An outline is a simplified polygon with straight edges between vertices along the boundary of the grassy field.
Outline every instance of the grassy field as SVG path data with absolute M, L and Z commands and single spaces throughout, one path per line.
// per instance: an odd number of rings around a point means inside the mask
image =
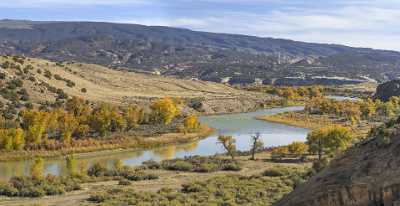
M 212 199 L 215 206 L 218 203 L 232 203 L 231 205 L 243 204 L 244 205 L 270 205 L 284 195 L 291 191 L 297 182 L 296 175 L 302 175 L 311 167 L 311 163 L 275 163 L 271 162 L 269 153 L 263 152 L 256 155 L 257 160 L 253 161 L 249 161 L 249 156 L 243 156 L 239 157 L 238 161 L 241 167 L 241 171 L 220 171 L 207 173 L 203 172 L 193 172 L 177 171 L 161 169 L 146 169 L 145 172 L 150 172 L 160 177 L 154 180 L 138 181 L 133 181 L 128 185 L 119 185 L 117 181 L 111 181 L 88 183 L 82 184 L 82 189 L 62 195 L 45 197 L 36 199 L 16 198 L 0 198 L 0 205 L 8 206 L 25 205 L 44 205 L 48 206 L 53 205 L 73 206 L 78 205 L 120 205 L 129 202 L 133 204 L 139 202 L 137 205 L 154 205 L 163 202 L 167 205 L 186 205 L 184 201 L 190 201 L 201 205 L 201 203 L 209 205 L 205 200 Z M 88 201 L 88 199 L 103 198 L 102 201 L 97 203 L 92 201 Z M 235 196 L 238 190 L 243 191 L 243 196 Z M 284 171 L 278 174 L 273 171 Z

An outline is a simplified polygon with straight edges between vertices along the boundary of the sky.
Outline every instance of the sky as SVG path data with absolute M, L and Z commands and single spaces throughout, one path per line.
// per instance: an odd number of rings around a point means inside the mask
M 282 38 L 310 42 L 343 44 L 351 46 L 395 50 L 400 51 L 400 0 L 0 0 L 0 19 L 54 20 L 65 21 L 98 21 L 132 23 L 148 25 L 156 25 L 177 27 L 210 32 L 243 34 L 264 37 Z

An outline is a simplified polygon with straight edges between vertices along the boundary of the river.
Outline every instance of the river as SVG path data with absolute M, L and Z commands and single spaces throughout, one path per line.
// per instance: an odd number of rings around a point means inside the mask
M 151 150 L 135 151 L 124 151 L 105 154 L 98 153 L 98 155 L 85 157 L 77 158 L 78 163 L 82 162 L 84 165 L 89 165 L 95 162 L 100 162 L 111 166 L 116 159 L 120 159 L 127 165 L 139 165 L 144 161 L 152 159 L 158 161 L 166 159 L 196 155 L 211 155 L 223 152 L 221 145 L 217 144 L 217 138 L 218 134 L 231 135 L 235 137 L 238 150 L 249 150 L 250 146 L 250 137 L 258 131 L 261 135 L 265 146 L 274 146 L 285 145 L 295 141 L 305 141 L 308 130 L 291 126 L 263 121 L 255 119 L 256 116 L 270 115 L 283 112 L 292 111 L 299 111 L 304 109 L 302 106 L 290 107 L 269 109 L 265 109 L 254 112 L 235 114 L 208 116 L 201 117 L 200 121 L 216 129 L 217 133 L 201 140 L 192 143 L 179 145 L 171 145 Z M 5 180 L 13 176 L 27 175 L 30 167 L 31 161 L 25 159 L 24 161 L 0 162 L 0 179 Z M 45 173 L 54 175 L 65 174 L 66 170 L 66 164 L 64 158 L 45 160 Z

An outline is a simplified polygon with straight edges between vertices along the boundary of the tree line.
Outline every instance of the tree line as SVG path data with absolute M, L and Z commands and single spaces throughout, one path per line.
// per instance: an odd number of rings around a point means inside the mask
M 195 132 L 200 126 L 196 115 L 183 115 L 180 110 L 180 102 L 168 97 L 154 101 L 149 108 L 143 108 L 136 105 L 131 105 L 123 107 L 119 107 L 104 103 L 94 106 L 87 101 L 76 97 L 67 100 L 63 106 L 51 110 L 25 109 L 20 112 L 15 120 L 7 120 L 3 117 L 0 117 L 0 149 L 7 150 L 37 149 L 52 145 L 59 144 L 66 146 L 70 145 L 72 141 L 80 139 L 101 139 L 106 137 L 115 132 L 128 132 L 134 130 L 143 124 L 158 125 L 169 125 L 176 119 L 183 119 L 179 121 L 179 130 L 185 132 Z
M 390 98 L 390 100 L 386 102 L 383 102 L 378 99 L 374 100 L 369 98 L 367 99 L 362 99 L 354 101 L 347 100 L 343 101 L 338 101 L 333 99 L 323 98 L 313 98 L 305 104 L 305 111 L 310 114 L 315 114 L 326 115 L 324 114 L 333 115 L 343 118 L 353 123 L 357 123 L 361 120 L 368 120 L 372 118 L 381 117 L 392 117 L 398 113 L 400 109 L 400 97 L 394 97 L 396 96 Z

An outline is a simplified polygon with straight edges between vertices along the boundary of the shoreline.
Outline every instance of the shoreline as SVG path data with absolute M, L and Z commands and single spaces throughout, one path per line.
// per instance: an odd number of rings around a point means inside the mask
M 297 127 L 305 129 L 312 129 L 312 127 L 304 125 L 299 122 L 292 122 L 286 121 L 282 119 L 281 120 L 273 118 L 269 118 L 272 116 L 275 116 L 273 115 L 269 116 L 264 116 L 256 117 L 257 120 L 265 121 L 268 122 L 281 124 L 289 126 Z
M 186 134 L 182 133 L 168 133 L 153 137 L 124 137 L 123 141 L 118 143 L 108 144 L 105 142 L 99 142 L 99 145 L 93 146 L 74 148 L 74 147 L 51 151 L 47 150 L 27 151 L 3 152 L 0 153 L 0 162 L 5 163 L 9 162 L 29 160 L 33 158 L 42 158 L 49 160 L 59 159 L 68 155 L 73 155 L 77 158 L 87 158 L 95 156 L 119 153 L 120 152 L 130 152 L 139 151 L 175 144 L 185 144 L 205 138 L 216 132 L 213 128 L 206 127 L 202 131 L 195 133 L 190 133 Z
M 303 111 L 288 112 L 280 113 L 272 115 L 268 115 L 256 117 L 256 119 L 263 121 L 267 121 L 269 122 L 282 124 L 311 130 L 323 127 L 326 125 L 335 124 L 335 122 L 327 116 L 313 115 L 309 115 L 305 114 L 303 109 Z

